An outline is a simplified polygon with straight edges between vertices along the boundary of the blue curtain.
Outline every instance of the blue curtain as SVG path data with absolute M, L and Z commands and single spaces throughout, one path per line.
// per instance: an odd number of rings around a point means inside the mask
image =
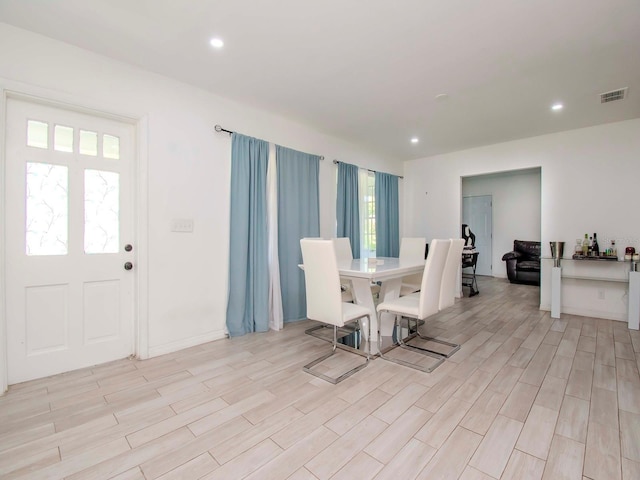
M 268 161 L 269 146 L 268 142 L 234 133 L 232 139 L 231 195 L 230 228 L 229 283 L 229 293 L 226 323 L 230 336 L 237 336 L 252 332 L 266 332 L 269 328 L 269 308 L 268 295 L 269 291 L 266 181 Z
M 399 257 L 399 217 L 398 194 L 398 177 L 393 175 L 375 172 L 375 208 L 376 230 L 376 256 L 381 257 Z
M 304 272 L 297 266 L 302 262 L 300 239 L 306 237 L 318 237 L 320 232 L 319 221 L 319 157 L 276 145 L 278 188 L 278 244 L 280 275 L 284 323 L 306 318 L 306 306 Z
M 353 258 L 360 258 L 360 235 L 359 212 L 358 173 L 358 166 L 340 162 L 338 166 L 337 193 L 336 209 L 337 227 L 337 237 L 349 237 L 353 255 Z

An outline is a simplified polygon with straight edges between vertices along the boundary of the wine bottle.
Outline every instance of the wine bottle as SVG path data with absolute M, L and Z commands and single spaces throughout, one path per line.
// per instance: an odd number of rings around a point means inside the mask
M 588 234 L 585 233 L 584 238 L 582 242 L 582 254 L 583 256 L 587 256 L 588 255 L 589 243 Z
M 594 231 L 593 238 L 592 249 L 594 257 L 595 256 L 599 256 L 599 247 L 597 239 L 597 235 Z

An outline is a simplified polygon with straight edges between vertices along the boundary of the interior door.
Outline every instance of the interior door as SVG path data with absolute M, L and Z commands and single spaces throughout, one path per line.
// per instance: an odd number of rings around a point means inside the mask
M 484 195 L 482 196 L 467 196 L 463 197 L 463 223 L 468 225 L 476 237 L 475 245 L 479 253 L 477 261 L 476 270 L 476 275 L 483 275 L 492 276 L 492 195 Z
M 114 120 L 17 99 L 11 98 L 7 100 L 6 145 L 6 299 L 8 380 L 11 384 L 126 357 L 133 353 L 134 249 L 133 237 L 132 170 L 134 159 L 134 126 Z

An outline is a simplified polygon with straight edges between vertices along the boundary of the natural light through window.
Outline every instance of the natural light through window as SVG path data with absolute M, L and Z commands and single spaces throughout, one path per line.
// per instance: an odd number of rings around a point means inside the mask
M 105 134 L 103 136 L 103 158 L 116 159 L 116 160 L 120 158 L 120 150 L 119 137 Z
M 79 135 L 79 151 L 81 155 L 97 156 L 98 150 L 98 133 L 94 131 L 80 130 Z
M 33 120 L 29 120 L 27 126 L 27 145 L 31 147 L 41 148 L 46 149 L 48 148 L 48 124 L 45 122 L 37 121 Z
M 361 238 L 361 257 L 376 257 L 376 240 L 375 217 L 375 174 L 365 169 L 360 169 L 360 176 L 359 192 L 360 196 L 360 216 Z
M 71 153 L 73 152 L 73 148 L 74 128 L 60 125 L 55 125 L 54 132 L 54 149 L 57 151 Z

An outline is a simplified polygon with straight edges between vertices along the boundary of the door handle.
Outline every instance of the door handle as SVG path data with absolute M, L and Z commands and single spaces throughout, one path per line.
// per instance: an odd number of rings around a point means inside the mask
M 126 244 L 124 248 L 125 251 L 128 252 L 132 251 L 133 248 L 131 244 Z
M 133 264 L 130 262 L 126 262 L 124 265 L 124 269 L 127 270 L 131 270 L 133 268 Z

